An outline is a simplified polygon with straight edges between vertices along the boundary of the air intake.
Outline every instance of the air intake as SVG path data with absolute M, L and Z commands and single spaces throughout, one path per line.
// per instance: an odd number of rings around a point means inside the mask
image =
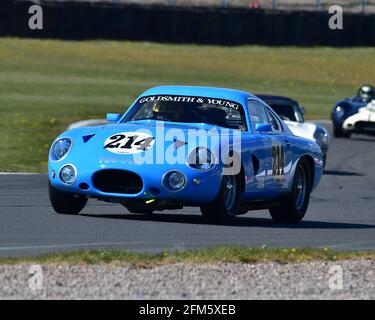
M 108 193 L 125 194 L 136 194 L 142 191 L 143 185 L 142 179 L 136 174 L 128 171 L 122 170 L 117 170 L 109 169 L 107 170 L 102 170 L 95 173 L 93 177 L 93 184 L 96 189 L 102 192 Z

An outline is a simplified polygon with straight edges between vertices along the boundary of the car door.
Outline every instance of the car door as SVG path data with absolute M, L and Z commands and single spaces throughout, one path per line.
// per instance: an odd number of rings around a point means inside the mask
M 288 183 L 290 176 L 291 172 L 293 151 L 292 148 L 292 142 L 284 132 L 283 125 L 279 118 L 274 111 L 270 108 L 266 106 L 265 108 L 269 121 L 272 126 L 273 130 L 270 134 L 271 141 L 272 163 L 272 170 L 271 174 L 272 178 L 270 184 L 270 188 L 274 190 L 280 190 L 282 191 L 288 189 Z
M 255 187 L 256 191 L 263 191 L 272 188 L 273 179 L 270 175 L 272 163 L 272 142 L 271 135 L 261 132 L 256 129 L 257 124 L 270 124 L 264 105 L 259 102 L 255 100 L 248 100 L 248 107 L 250 122 L 252 133 L 258 142 L 258 144 L 256 147 L 253 145 L 251 150 L 252 154 L 252 159 L 256 164 L 255 175 L 254 173 Z

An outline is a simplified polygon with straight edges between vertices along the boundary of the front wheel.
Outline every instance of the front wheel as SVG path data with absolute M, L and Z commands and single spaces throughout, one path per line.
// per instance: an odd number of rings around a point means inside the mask
M 77 214 L 81 212 L 85 206 L 87 202 L 87 198 L 85 197 L 76 196 L 75 194 L 61 191 L 55 188 L 49 182 L 49 196 L 51 204 L 56 213 L 63 214 L 68 214 L 72 215 Z
M 280 206 L 270 209 L 270 213 L 272 218 L 274 222 L 278 223 L 295 224 L 301 221 L 305 215 L 308 207 L 310 197 L 311 189 L 311 173 L 309 164 L 306 159 L 301 159 L 298 164 L 296 170 L 293 182 L 292 191 L 285 198 L 281 199 Z
M 351 133 L 344 130 L 340 127 L 334 127 L 333 132 L 334 137 L 337 138 L 350 138 L 351 134 Z
M 151 214 L 155 211 L 153 209 L 144 205 L 129 204 L 125 204 L 127 205 L 124 205 L 127 210 L 131 213 L 136 214 Z
M 212 222 L 225 222 L 235 217 L 238 211 L 239 204 L 240 190 L 240 179 L 239 175 L 228 175 L 222 177 L 222 182 L 220 190 L 218 194 L 214 200 L 210 203 L 206 205 L 200 207 L 202 215 L 204 218 Z

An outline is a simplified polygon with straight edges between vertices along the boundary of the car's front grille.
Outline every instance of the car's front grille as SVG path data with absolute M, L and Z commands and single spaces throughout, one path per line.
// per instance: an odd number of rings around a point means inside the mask
M 135 173 L 123 170 L 106 169 L 96 172 L 93 176 L 93 184 L 96 189 L 102 192 L 108 193 L 123 194 L 136 194 L 141 191 L 143 187 L 143 183 L 141 178 Z
M 375 122 L 359 121 L 355 123 L 355 128 L 359 130 L 370 131 L 375 131 Z

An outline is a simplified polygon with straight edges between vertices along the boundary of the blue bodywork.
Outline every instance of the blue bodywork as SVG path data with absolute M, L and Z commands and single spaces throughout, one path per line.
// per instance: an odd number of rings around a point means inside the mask
M 130 155 L 113 154 L 103 147 L 105 142 L 110 136 L 123 132 L 132 132 L 142 129 L 157 137 L 156 127 L 160 124 L 155 120 L 146 120 L 132 121 L 123 123 L 126 113 L 119 120 L 112 113 L 111 118 L 118 121 L 116 123 L 94 127 L 83 127 L 64 132 L 56 140 L 63 138 L 68 138 L 73 142 L 69 152 L 63 159 L 56 161 L 50 155 L 48 169 L 50 182 L 56 189 L 103 200 L 115 202 L 125 202 L 130 199 L 174 201 L 186 205 L 201 205 L 213 201 L 220 190 L 223 168 L 223 163 L 217 163 L 208 170 L 196 170 L 185 163 L 179 164 L 156 163 L 150 164 L 140 164 Z M 243 107 L 247 125 L 247 129 L 241 133 L 241 152 L 240 157 L 242 166 L 241 175 L 243 183 L 241 194 L 241 201 L 260 200 L 271 200 L 291 191 L 296 164 L 302 157 L 306 157 L 311 165 L 312 175 L 312 191 L 316 188 L 321 178 L 323 171 L 323 158 L 320 148 L 315 142 L 302 138 L 294 136 L 279 117 L 283 132 L 273 132 L 261 133 L 255 132 L 251 125 L 248 107 L 248 101 L 255 101 L 264 104 L 262 100 L 247 92 L 229 89 L 204 87 L 162 86 L 149 89 L 136 99 L 134 103 L 127 111 L 129 114 L 140 98 L 155 95 L 174 95 L 204 97 L 234 101 Z M 142 179 L 142 189 L 135 194 L 102 192 L 94 186 L 93 179 L 94 174 L 107 169 L 125 170 L 136 174 Z M 163 177 L 171 170 L 178 170 L 184 173 L 187 179 L 186 187 L 177 192 L 166 189 L 163 185 Z M 285 161 L 283 171 L 283 175 L 276 178 L 272 175 L 272 147 L 276 144 L 284 146 L 285 150 Z M 200 129 L 207 133 L 207 138 L 209 142 L 216 137 L 208 131 L 216 126 L 203 123 L 187 123 L 163 122 L 165 131 L 173 128 L 185 130 L 192 129 Z M 70 186 L 62 182 L 59 174 L 63 166 L 68 164 L 73 165 L 77 171 L 76 181 Z M 186 143 L 181 146 L 188 154 L 200 145 Z M 155 158 L 158 147 L 158 142 L 156 137 L 154 146 L 143 153 L 148 153 Z M 163 148 L 170 148 L 176 141 L 172 139 L 171 141 L 163 141 Z M 219 152 L 219 146 L 213 148 L 212 152 Z M 198 179 L 200 184 L 193 183 Z M 229 140 L 229 145 L 234 142 Z M 234 146 L 230 145 L 229 150 Z

